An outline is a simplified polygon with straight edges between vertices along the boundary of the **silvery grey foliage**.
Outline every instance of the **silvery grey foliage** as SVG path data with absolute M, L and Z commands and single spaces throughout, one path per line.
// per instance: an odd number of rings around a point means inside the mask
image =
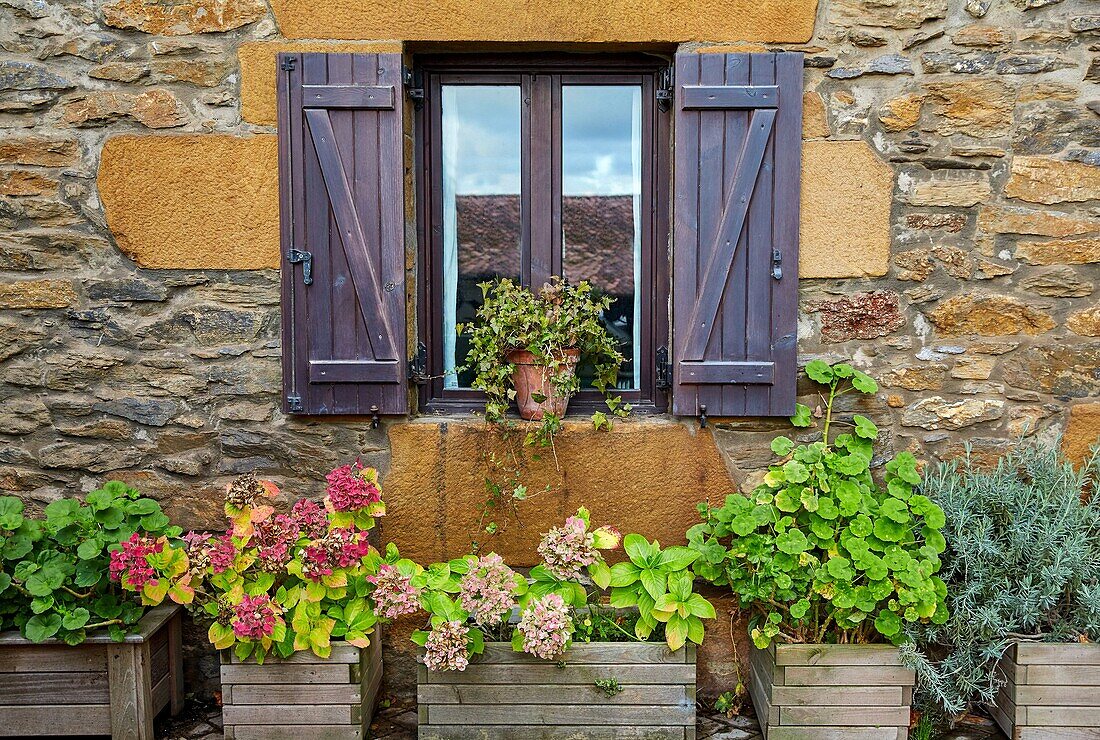
M 927 470 L 920 490 L 943 509 L 947 519 L 943 532 L 948 544 L 940 573 L 948 586 L 947 605 L 952 615 L 944 625 L 916 624 L 909 630 L 915 644 L 904 652 L 908 663 L 917 670 L 920 703 L 928 710 L 955 716 L 976 702 L 991 702 L 999 686 L 992 668 L 1013 640 L 1057 641 L 1100 640 L 1100 495 L 1095 494 L 1100 477 L 1100 454 L 1076 469 L 1062 458 L 1057 447 L 1031 441 L 1000 460 L 995 469 L 978 470 L 970 456 Z

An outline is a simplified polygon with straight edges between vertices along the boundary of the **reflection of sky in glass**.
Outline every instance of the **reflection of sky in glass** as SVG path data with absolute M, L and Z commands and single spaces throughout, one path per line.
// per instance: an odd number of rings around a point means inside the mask
M 562 127 L 563 131 L 563 196 L 598 195 L 629 195 L 634 193 L 632 166 L 632 103 L 635 86 L 568 86 L 563 91 Z
M 570 144 L 563 153 L 563 195 L 631 195 L 633 182 L 630 145 L 632 88 L 625 86 L 575 87 L 563 99 L 563 117 L 569 122 Z M 490 194 L 518 194 L 520 190 L 519 163 L 520 153 L 515 143 L 519 138 L 519 116 L 502 116 L 500 111 L 519 106 L 519 89 L 515 86 L 480 86 L 469 86 L 462 92 L 462 104 L 446 111 L 447 97 L 442 101 L 447 116 L 455 119 L 462 142 L 454 153 L 455 190 L 457 195 Z

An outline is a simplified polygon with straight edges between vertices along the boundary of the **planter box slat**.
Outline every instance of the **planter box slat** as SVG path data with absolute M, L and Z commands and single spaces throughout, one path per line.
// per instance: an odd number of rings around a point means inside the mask
M 793 644 L 785 646 L 775 654 L 775 665 L 781 666 L 902 666 L 899 651 L 889 646 L 875 645 L 807 645 Z
M 910 712 L 908 707 L 898 707 L 802 706 L 782 706 L 780 710 L 780 725 L 861 727 L 881 725 L 891 725 L 895 727 L 909 722 Z
M 900 664 L 900 651 L 889 646 L 803 645 L 773 645 L 768 650 L 752 649 L 749 691 L 766 740 L 902 740 L 907 737 L 914 673 Z
M 530 724 L 541 725 L 551 724 L 588 726 L 593 725 L 695 725 L 694 706 L 616 706 L 613 712 L 600 704 L 578 705 L 557 704 L 553 705 L 505 705 L 482 704 L 478 705 L 433 705 L 429 707 L 428 724 L 513 725 L 518 718 Z
M 456 683 L 501 684 L 529 683 L 550 684 L 591 684 L 598 679 L 615 679 L 624 684 L 678 684 L 695 683 L 695 665 L 675 664 L 635 665 L 621 664 L 611 665 L 568 664 L 565 669 L 557 667 L 554 663 L 541 662 L 535 665 L 480 665 L 472 662 L 465 671 L 426 671 L 426 683 L 452 684 Z
M 0 714 L 0 736 L 67 735 L 109 734 L 123 740 L 153 740 L 153 718 L 167 706 L 174 714 L 183 704 L 181 652 L 181 608 L 167 603 L 149 610 L 135 626 L 136 633 L 117 643 L 104 632 L 95 632 L 80 646 L 70 646 L 54 639 L 35 644 L 13 632 L 0 635 Z
M 564 738 L 686 740 L 695 738 L 695 650 L 691 648 L 671 652 L 662 644 L 618 643 L 583 643 L 573 646 L 557 663 L 514 652 L 508 643 L 488 643 L 485 656 L 475 656 L 465 671 L 432 672 L 421 666 L 418 671 L 419 737 L 425 740 L 531 740 Z M 610 698 L 593 682 L 613 678 L 623 690 Z
M 349 684 L 239 684 L 232 687 L 231 700 L 234 704 L 248 705 L 268 702 L 272 704 L 344 704 L 359 703 L 363 695 L 361 685 Z
M 111 719 L 110 708 L 108 704 L 86 705 L 54 705 L 7 707 L 3 710 L 3 721 L 0 734 L 10 737 L 42 735 L 44 730 L 51 735 L 111 735 Z
M 841 687 L 833 688 L 820 686 L 802 687 L 773 686 L 768 696 L 769 701 L 782 705 L 803 706 L 825 705 L 840 706 L 882 706 L 895 707 L 907 704 L 904 688 L 895 686 L 877 687 Z
M 335 740 L 365 737 L 381 678 L 381 634 L 376 632 L 367 648 L 362 649 L 343 643 L 333 643 L 330 658 L 323 659 L 311 654 L 296 653 L 287 661 L 270 655 L 261 666 L 252 658 L 242 661 L 224 650 L 221 665 L 223 710 L 225 737 L 237 740 L 313 740 Z
M 784 666 L 783 677 L 784 685 L 803 686 L 911 686 L 915 679 L 914 672 L 908 668 L 887 666 L 841 666 L 819 667 L 793 666 Z
M 694 726 L 688 735 L 687 728 L 673 727 L 633 726 L 596 727 L 529 725 L 493 726 L 452 725 L 428 726 L 421 725 L 418 736 L 419 740 L 562 740 L 647 740 L 694 740 Z
M 693 657 L 689 661 L 687 649 L 682 648 L 672 653 L 664 643 L 579 643 L 571 646 L 568 655 L 568 663 L 609 664 L 661 663 L 682 664 L 695 661 Z M 527 654 L 515 652 L 509 643 L 487 643 L 483 654 L 477 657 L 477 664 L 526 664 L 530 662 Z
M 1100 644 L 1017 643 L 1009 648 L 998 664 L 998 674 L 1008 679 L 998 692 L 992 711 L 994 718 L 1008 736 L 1014 740 L 1100 740 Z
M 56 646 L 47 646 L 25 642 L 20 647 L 18 643 L 8 641 L 0 649 L 0 673 L 51 672 L 73 673 L 78 672 L 106 672 L 107 663 L 106 654 L 102 646 L 94 645 L 66 646 L 66 650 L 59 651 Z
M 688 687 L 681 685 L 621 685 L 622 691 L 610 697 L 593 684 L 588 685 L 536 684 L 506 686 L 502 685 L 422 684 L 418 686 L 418 703 L 432 704 L 562 704 L 589 703 L 593 704 L 682 706 L 693 700 L 688 694 Z
M 64 696 L 66 700 L 79 704 L 107 704 L 109 697 L 106 671 L 96 672 L 63 673 L 59 672 L 45 673 L 20 673 L 0 674 L 0 706 L 55 704 L 59 696 Z

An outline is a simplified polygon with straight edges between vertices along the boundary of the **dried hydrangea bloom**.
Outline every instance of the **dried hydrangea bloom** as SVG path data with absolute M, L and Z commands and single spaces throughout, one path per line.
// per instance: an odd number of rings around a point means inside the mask
M 268 495 L 267 489 L 251 472 L 240 476 L 227 486 L 226 502 L 238 509 L 255 506 L 257 500 Z
M 339 466 L 326 476 L 327 486 L 326 493 L 335 511 L 345 512 L 356 511 L 372 504 L 378 503 L 381 499 L 381 492 L 377 485 L 377 472 L 372 468 L 365 469 L 357 460 L 353 465 Z
M 370 553 L 371 547 L 366 533 L 351 527 L 331 529 L 325 537 L 303 548 L 303 575 L 312 580 L 319 581 L 323 576 L 330 575 L 335 568 L 344 568 L 354 566 Z
M 420 608 L 419 601 L 420 591 L 411 585 L 411 578 L 402 575 L 397 567 L 387 563 L 380 565 L 379 573 L 374 576 L 367 576 L 367 580 L 375 585 L 375 590 L 370 594 L 375 603 L 377 613 L 382 617 L 388 619 L 394 619 L 403 615 L 414 613 Z
M 515 572 L 507 566 L 499 555 L 491 553 L 473 562 L 470 569 L 460 580 L 458 597 L 463 609 L 470 613 L 478 624 L 488 626 L 498 624 L 508 615 L 516 604 L 513 593 L 515 586 Z
M 469 657 L 467 649 L 467 642 L 469 629 L 461 620 L 445 621 L 430 632 L 425 644 L 425 654 L 421 660 L 429 670 L 454 670 L 463 671 L 467 667 Z
M 156 570 L 148 564 L 147 556 L 160 552 L 163 548 L 163 543 L 134 532 L 129 539 L 120 543 L 120 547 L 110 553 L 109 578 L 140 592 L 146 584 L 157 585 Z
M 274 606 L 267 595 L 259 595 L 254 597 L 245 595 L 240 603 L 233 608 L 234 613 L 231 620 L 231 624 L 234 634 L 240 639 L 258 640 L 272 635 L 277 622 L 277 614 Z
M 575 580 L 581 576 L 583 569 L 597 561 L 600 556 L 594 545 L 595 539 L 593 534 L 587 531 L 587 523 L 578 516 L 570 516 L 563 526 L 553 528 L 544 535 L 538 547 L 538 552 L 550 572 L 556 577 L 563 580 Z
M 524 612 L 517 627 L 523 638 L 523 651 L 544 659 L 554 659 L 565 650 L 572 632 L 572 623 L 567 606 L 558 594 L 550 594 L 532 602 Z
M 292 557 L 292 549 L 301 534 L 297 520 L 292 516 L 280 514 L 268 518 L 258 523 L 250 543 L 257 548 L 257 567 L 264 572 L 281 572 Z

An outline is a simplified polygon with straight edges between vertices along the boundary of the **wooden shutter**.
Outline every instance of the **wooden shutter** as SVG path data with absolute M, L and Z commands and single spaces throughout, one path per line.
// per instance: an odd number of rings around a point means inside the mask
M 752 54 L 677 54 L 675 69 L 675 216 L 673 251 L 673 413 L 683 415 L 791 415 L 795 408 L 802 76 L 802 54 L 787 52 Z
M 402 414 L 407 412 L 403 194 L 404 190 L 401 61 L 400 54 L 283 54 L 278 55 L 279 156 L 282 262 L 284 410 L 293 414 Z

